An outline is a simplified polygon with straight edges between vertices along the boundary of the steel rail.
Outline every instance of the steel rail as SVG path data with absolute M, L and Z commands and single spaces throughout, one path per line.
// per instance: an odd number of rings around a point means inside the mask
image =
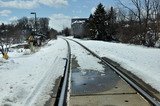
M 126 76 L 119 70 L 112 65 L 108 62 L 103 59 L 98 55 L 89 49 L 85 46 L 80 43 L 79 42 L 72 39 L 70 39 L 66 38 L 69 40 L 73 41 L 77 43 L 87 50 L 88 51 L 93 55 L 98 58 L 105 64 L 107 65 L 111 68 L 123 79 L 130 85 L 141 95 L 143 96 L 141 97 L 143 97 L 150 103 L 155 106 L 160 106 L 160 101 L 153 97 L 140 87 L 134 82 Z
M 67 42 L 68 50 L 68 54 L 67 55 L 65 69 L 64 74 L 63 78 L 64 77 L 62 86 L 59 99 L 58 98 L 59 102 L 58 100 L 58 106 L 67 106 L 68 102 L 67 104 L 68 91 L 68 87 L 70 74 L 70 65 L 71 55 L 71 51 L 70 46 L 67 40 L 63 39 Z

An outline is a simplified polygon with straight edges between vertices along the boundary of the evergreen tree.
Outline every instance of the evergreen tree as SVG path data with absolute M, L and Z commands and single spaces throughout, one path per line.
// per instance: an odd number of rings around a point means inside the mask
M 107 23 L 106 18 L 107 20 L 106 16 L 106 12 L 103 5 L 100 3 L 97 7 L 93 15 L 93 20 L 92 21 L 94 24 L 95 28 L 93 32 L 96 32 L 96 36 L 95 36 L 97 40 L 105 40 L 107 35 L 107 29 L 106 31 L 107 26 L 106 21 Z
M 104 6 L 100 3 L 97 7 L 93 15 L 91 14 L 89 18 L 89 22 L 90 36 L 93 39 L 102 40 L 111 41 L 117 38 L 114 37 L 115 34 L 116 36 L 116 13 L 114 9 L 113 8 L 112 6 L 111 8 L 107 13 L 105 10 Z
M 91 14 L 89 18 L 88 26 L 89 28 L 89 34 L 91 39 L 95 39 L 96 38 L 95 34 L 96 36 L 96 27 L 93 19 L 93 15 Z
M 70 29 L 67 27 L 63 29 L 62 32 L 65 36 L 69 36 L 70 34 Z
M 116 13 L 114 9 L 113 8 L 112 6 L 107 15 L 108 29 L 108 33 L 107 40 L 113 40 L 114 37 L 115 39 L 114 35 L 116 34 Z

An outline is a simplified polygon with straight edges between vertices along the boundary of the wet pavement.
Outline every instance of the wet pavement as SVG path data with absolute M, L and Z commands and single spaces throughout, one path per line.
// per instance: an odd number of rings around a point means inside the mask
M 74 55 L 74 58 L 72 58 L 71 77 L 71 89 L 70 102 L 70 106 L 150 106 L 150 104 L 143 98 L 128 84 L 122 79 L 108 66 L 103 65 L 100 61 L 99 65 L 100 63 L 104 68 L 104 70 L 99 70 L 83 69 L 79 66 L 78 61 Z
M 103 92 L 114 88 L 117 84 L 120 79 L 121 78 L 117 77 L 117 74 L 112 71 L 109 67 L 106 67 L 104 71 L 105 72 L 100 72 L 96 70 L 83 70 L 79 68 L 76 68 L 72 69 L 71 84 L 71 89 L 72 89 L 71 91 L 72 95 L 78 95 L 94 93 Z
M 73 54 L 72 58 L 72 62 L 71 73 L 72 71 L 71 78 L 71 95 L 75 95 L 92 94 L 106 91 L 110 91 L 108 90 L 115 88 L 120 79 L 117 75 L 111 68 L 104 65 L 103 66 L 102 62 L 97 63 L 102 65 L 104 69 L 103 71 L 101 70 L 82 69 L 80 67 L 78 63 L 78 59 L 77 61 L 76 58 Z

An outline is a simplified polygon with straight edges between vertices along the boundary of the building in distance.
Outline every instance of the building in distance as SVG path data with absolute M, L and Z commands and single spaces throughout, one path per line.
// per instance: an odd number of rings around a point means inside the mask
M 76 38 L 82 38 L 85 36 L 85 32 L 86 20 L 87 22 L 88 18 L 73 18 L 71 21 L 71 34 Z

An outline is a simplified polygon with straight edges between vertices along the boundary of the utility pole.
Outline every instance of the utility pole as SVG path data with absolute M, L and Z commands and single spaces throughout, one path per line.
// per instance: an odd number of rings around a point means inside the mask
M 32 12 L 30 13 L 35 15 L 35 29 L 34 27 L 35 31 L 35 34 L 37 34 L 37 19 L 36 12 Z

